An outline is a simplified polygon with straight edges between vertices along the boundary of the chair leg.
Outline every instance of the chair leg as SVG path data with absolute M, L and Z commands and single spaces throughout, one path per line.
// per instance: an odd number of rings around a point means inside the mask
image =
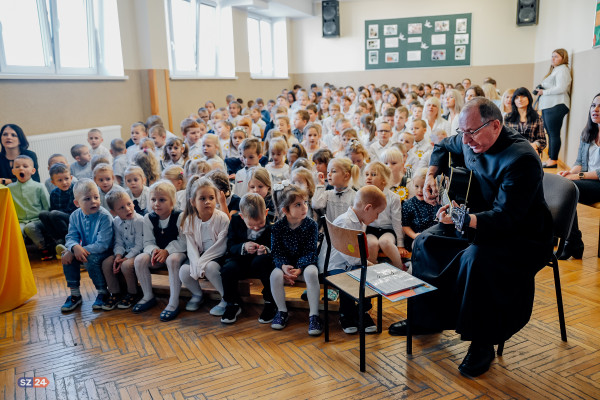
M 377 297 L 377 333 L 382 333 L 382 296 L 380 295 L 378 296 Z
M 498 356 L 502 356 L 503 354 L 504 346 L 505 342 L 503 342 L 499 344 L 497 350 L 497 354 Z
M 407 300 L 407 316 L 406 321 L 407 325 L 407 345 L 406 343 L 407 349 L 407 355 L 412 355 L 412 336 L 410 318 L 411 299 L 409 297 Z
M 566 326 L 564 312 L 563 302 L 562 297 L 562 293 L 560 280 L 559 267 L 557 260 L 553 258 L 550 264 L 553 270 L 557 303 L 557 307 L 559 316 L 559 321 L 561 336 L 562 341 L 566 342 L 567 340 Z
M 329 342 L 329 325 L 328 294 L 328 286 L 326 281 L 324 281 L 324 316 L 325 342 Z
M 359 301 L 359 333 L 360 339 L 359 337 L 360 344 L 359 342 L 360 352 L 360 372 L 366 372 L 365 351 L 365 341 L 364 318 L 364 303 Z

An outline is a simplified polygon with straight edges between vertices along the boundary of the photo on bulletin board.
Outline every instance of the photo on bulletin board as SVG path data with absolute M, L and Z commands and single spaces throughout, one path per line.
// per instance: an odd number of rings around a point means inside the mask
M 407 43 L 421 43 L 422 39 L 422 37 L 418 36 L 416 37 L 409 37 L 407 41 L 409 42 Z
M 379 62 L 379 52 L 377 51 L 369 51 L 369 64 L 374 65 L 378 64 Z
M 383 31 L 385 36 L 396 35 L 398 34 L 397 25 L 384 25 Z
M 408 24 L 408 34 L 422 34 L 422 23 L 411 23 L 413 24 Z
M 421 59 L 421 51 L 419 50 L 414 50 L 412 51 L 407 51 L 407 61 L 420 61 Z
M 431 55 L 431 59 L 435 61 L 441 60 L 442 61 L 446 60 L 446 50 L 432 50 Z
M 371 24 L 373 25 L 369 25 L 369 37 L 370 39 L 374 38 L 378 38 L 378 25 L 376 24 Z
M 385 38 L 385 48 L 398 48 L 399 46 L 399 41 L 398 37 L 388 37 L 390 38 Z
M 367 41 L 367 49 L 371 50 L 380 48 L 380 40 L 378 39 L 370 39 L 368 40 Z
M 594 31 L 594 38 L 593 47 L 600 47 L 600 0 L 597 0 Z
M 446 34 L 433 34 L 435 35 L 431 35 L 431 45 L 445 45 L 446 43 Z
M 467 19 L 465 18 L 460 18 L 456 20 L 456 33 L 467 33 Z
M 454 37 L 454 43 L 455 45 L 459 45 L 468 44 L 469 42 L 469 35 L 467 34 L 455 34 Z
M 385 62 L 388 63 L 398 63 L 399 61 L 399 53 L 397 52 L 388 52 L 390 53 L 385 53 Z
M 435 32 L 446 32 L 450 30 L 450 25 L 449 20 L 443 20 L 441 21 L 435 21 Z
M 464 45 L 458 45 L 460 46 L 455 46 L 455 60 L 464 60 L 466 55 L 466 46 Z

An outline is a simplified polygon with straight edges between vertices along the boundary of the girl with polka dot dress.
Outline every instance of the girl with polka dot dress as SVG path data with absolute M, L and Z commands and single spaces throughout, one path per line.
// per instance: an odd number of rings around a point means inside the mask
M 415 196 L 405 201 L 402 205 L 402 222 L 405 238 L 404 243 L 406 249 L 412 249 L 412 243 L 419 234 L 430 227 L 436 224 L 435 218 L 439 205 L 433 206 L 425 202 L 423 195 L 423 188 L 427 171 L 427 168 L 420 168 L 416 173 L 413 179 L 413 184 L 416 192 Z

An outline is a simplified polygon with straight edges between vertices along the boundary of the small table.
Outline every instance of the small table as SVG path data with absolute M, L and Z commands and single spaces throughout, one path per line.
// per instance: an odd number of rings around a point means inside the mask
M 0 185 L 0 313 L 11 310 L 21 305 L 37 293 L 37 290 L 16 212 L 10 191 L 6 186 Z

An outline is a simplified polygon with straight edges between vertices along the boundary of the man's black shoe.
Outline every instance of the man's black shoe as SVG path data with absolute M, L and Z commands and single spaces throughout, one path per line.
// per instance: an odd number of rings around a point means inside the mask
M 402 320 L 391 325 L 388 330 L 389 334 L 393 336 L 407 336 L 407 320 Z M 411 327 L 411 334 L 414 335 L 432 334 L 441 332 L 443 330 L 432 328 L 427 328 L 413 325 Z
M 494 347 L 490 344 L 484 344 L 472 342 L 466 355 L 463 361 L 458 368 L 462 375 L 473 378 L 481 375 L 489 370 L 491 363 L 495 357 Z

